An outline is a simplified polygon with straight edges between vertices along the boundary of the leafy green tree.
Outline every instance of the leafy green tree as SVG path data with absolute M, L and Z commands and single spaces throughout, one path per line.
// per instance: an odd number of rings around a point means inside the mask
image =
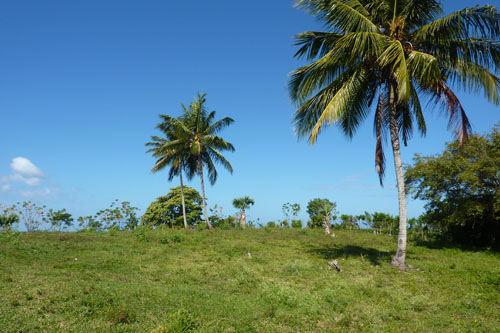
M 204 217 L 208 228 L 213 229 L 208 217 L 205 199 L 204 174 L 204 168 L 206 167 L 209 181 L 212 185 L 216 182 L 217 176 L 217 171 L 215 167 L 215 162 L 220 164 L 230 172 L 234 172 L 232 166 L 222 154 L 225 151 L 234 151 L 233 145 L 217 135 L 222 130 L 234 122 L 234 120 L 228 117 L 215 121 L 216 111 L 208 112 L 205 105 L 206 101 L 206 94 L 200 94 L 188 107 L 184 107 L 184 114 L 177 119 L 171 117 L 169 118 L 179 141 L 183 143 L 187 150 L 187 154 L 183 162 L 183 167 L 189 180 L 196 175 L 200 176 Z
M 55 211 L 53 209 L 49 209 L 49 210 L 43 220 L 51 225 L 53 231 L 54 230 L 59 229 L 60 232 L 64 228 L 68 228 L 72 225 L 74 220 L 71 214 L 66 211 L 66 209 Z
M 91 230 L 98 231 L 103 229 L 103 224 L 93 216 L 84 216 L 86 217 L 79 216 L 77 220 L 79 224 L 79 227 L 83 229 L 84 230 Z
M 103 227 L 107 229 L 115 229 L 122 230 L 127 228 L 132 229 L 136 227 L 138 223 L 138 219 L 136 215 L 137 208 L 130 205 L 130 202 L 124 201 L 120 203 L 118 198 L 111 203 L 109 208 L 103 209 L 96 213 L 96 219 L 100 221 Z
M 441 2 L 433 0 L 298 0 L 297 6 L 305 9 L 320 19 L 330 31 L 323 32 L 307 31 L 296 36 L 299 49 L 295 55 L 299 59 L 303 58 L 312 62 L 292 72 L 289 84 L 291 98 L 298 105 L 294 117 L 295 130 L 299 137 L 307 137 L 313 145 L 321 131 L 332 124 L 337 124 L 348 137 L 352 137 L 374 104 L 374 130 L 376 138 L 375 166 L 382 184 L 385 167 L 383 144 L 389 135 L 393 153 L 399 201 L 399 230 L 396 253 L 391 264 L 402 269 L 405 267 L 407 219 L 405 189 L 400 147 L 400 139 L 406 145 L 416 128 L 423 136 L 427 130 L 420 99 L 422 97 L 442 106 L 461 143 L 465 141 L 470 131 L 470 125 L 462 105 L 449 85 L 462 86 L 466 89 L 476 91 L 482 90 L 491 102 L 499 104 L 498 92 L 500 81 L 496 75 L 500 67 L 500 13 L 494 6 L 486 6 L 469 8 L 438 18 L 442 11 Z
M 302 228 L 302 220 L 295 220 L 295 219 L 291 221 L 291 224 L 292 228 L 298 228 L 298 229 Z
M 163 224 L 171 226 L 182 226 L 183 224 L 181 189 L 180 187 L 175 187 L 165 196 L 160 196 L 150 204 L 142 218 L 142 225 L 161 225 Z M 199 193 L 195 189 L 185 186 L 184 189 L 185 201 L 186 217 L 188 225 L 192 226 L 201 223 L 202 205 L 202 199 Z
M 500 247 L 500 124 L 497 124 L 487 136 L 472 135 L 467 145 L 462 148 L 458 142 L 449 143 L 442 154 L 427 157 L 416 155 L 412 166 L 407 166 L 405 174 L 408 191 L 416 198 L 425 201 L 426 212 L 420 225 L 424 224 L 429 228 L 438 232 L 442 232 L 456 242 L 475 245 Z
M 301 209 L 300 204 L 296 203 L 290 203 L 288 202 L 284 204 L 283 203 L 282 210 L 284 214 L 286 219 L 287 220 L 282 222 L 282 226 L 287 227 L 290 225 L 290 220 L 291 216 L 296 217 L 297 217 Z
M 254 205 L 255 201 L 248 196 L 245 196 L 240 198 L 235 198 L 233 201 L 233 206 L 238 209 L 240 209 L 240 225 L 242 228 L 246 228 L 246 210 L 249 209 L 251 205 Z
M 371 219 L 370 226 L 371 228 L 376 230 L 381 233 L 384 232 L 391 234 L 396 229 L 399 218 L 397 216 L 395 217 L 389 214 L 381 212 L 375 212 L 371 215 Z
M 340 216 L 341 222 L 341 227 L 345 229 L 359 229 L 359 226 L 357 216 L 355 216 L 347 214 L 343 214 Z
M 307 225 L 311 228 L 320 227 L 325 227 L 325 232 L 330 233 L 330 229 L 332 220 L 332 216 L 336 214 L 336 203 L 325 199 L 316 198 L 309 201 L 306 210 L 310 217 L 310 221 Z
M 18 203 L 11 208 L 12 212 L 16 213 L 20 218 L 22 220 L 27 232 L 32 232 L 37 230 L 41 225 L 43 221 L 43 217 L 45 216 L 45 210 L 46 206 L 39 206 L 31 201 L 26 202 Z

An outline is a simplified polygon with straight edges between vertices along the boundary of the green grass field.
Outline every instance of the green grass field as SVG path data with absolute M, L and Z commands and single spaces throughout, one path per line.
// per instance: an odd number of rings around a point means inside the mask
M 335 239 L 325 235 L 319 230 L 275 229 L 197 231 L 165 231 L 98 233 L 43 233 L 23 234 L 0 233 L 0 332 L 62 331 L 89 332 L 101 331 L 124 332 L 175 332 L 191 330 L 206 332 L 323 332 L 340 331 L 437 332 L 500 332 L 500 256 L 494 253 L 466 251 L 454 248 L 433 248 L 410 243 L 407 256 L 408 272 L 402 272 L 389 266 L 396 240 L 386 235 L 375 235 L 361 231 L 336 231 Z M 330 259 L 337 259 L 344 272 L 338 273 L 326 264 Z

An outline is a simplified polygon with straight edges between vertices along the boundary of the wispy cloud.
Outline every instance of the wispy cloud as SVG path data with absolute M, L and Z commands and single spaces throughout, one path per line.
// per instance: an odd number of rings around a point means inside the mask
M 58 188 L 50 188 L 46 187 L 48 188 L 38 189 L 33 189 L 23 190 L 18 193 L 23 197 L 28 198 L 35 198 L 42 199 L 52 197 L 58 194 L 59 190 Z
M 362 174 L 350 174 L 346 176 L 342 179 L 343 182 L 354 183 L 352 182 L 357 182 L 361 180 L 363 176 Z

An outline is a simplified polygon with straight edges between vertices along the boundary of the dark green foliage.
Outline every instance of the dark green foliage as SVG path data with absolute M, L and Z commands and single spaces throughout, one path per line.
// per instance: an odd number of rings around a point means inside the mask
M 43 220 L 51 225 L 52 230 L 57 230 L 62 231 L 63 228 L 66 229 L 70 227 L 73 223 L 73 218 L 71 214 L 66 211 L 66 209 L 55 211 L 53 209 L 49 209 L 49 210 Z
M 358 219 L 357 216 L 355 216 L 347 214 L 343 214 L 340 216 L 341 222 L 341 228 L 346 229 L 359 229 Z
M 292 220 L 291 223 L 292 228 L 302 228 L 302 221 L 300 220 Z
M 389 214 L 380 212 L 375 212 L 369 216 L 368 222 L 371 228 L 376 230 L 381 233 L 387 233 L 391 234 L 397 232 L 399 216 L 393 216 Z M 411 227 L 413 225 L 409 223 Z M 412 222 L 413 224 L 413 219 Z
M 332 215 L 336 214 L 335 207 L 336 209 L 336 203 L 332 202 L 325 198 L 325 199 L 316 198 L 309 201 L 307 205 L 307 209 L 306 210 L 310 217 L 310 221 L 308 223 L 308 228 L 322 228 L 325 221 L 325 218 L 331 222 Z
M 409 191 L 416 198 L 426 201 L 426 213 L 423 219 L 425 224 L 433 230 L 443 232 L 454 240 L 463 244 L 500 247 L 500 125 L 496 125 L 487 136 L 474 135 L 463 148 L 456 142 L 449 143 L 443 153 L 439 155 L 426 157 L 418 155 L 414 156 L 414 165 L 406 167 L 406 179 Z
M 183 226 L 182 208 L 181 187 L 175 187 L 165 196 L 158 197 L 155 201 L 150 204 L 142 218 L 142 225 L 158 225 L 179 226 Z M 186 208 L 186 217 L 188 225 L 194 225 L 201 222 L 202 206 L 201 208 L 202 199 L 199 193 L 195 189 L 184 186 L 184 192 Z
M 84 217 L 80 216 L 77 220 L 79 223 L 79 227 L 83 230 L 90 230 L 97 231 L 102 230 L 103 226 L 104 225 L 93 216 L 86 216 Z

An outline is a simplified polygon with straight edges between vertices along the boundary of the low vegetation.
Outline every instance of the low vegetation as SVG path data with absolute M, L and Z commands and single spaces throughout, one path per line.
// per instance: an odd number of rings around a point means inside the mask
M 426 331 L 453 332 L 464 331 L 493 332 L 500 330 L 500 255 L 486 251 L 472 251 L 436 243 L 410 242 L 407 259 L 408 271 L 401 271 L 389 266 L 394 249 L 394 236 L 363 230 L 335 230 L 336 237 L 325 235 L 323 229 L 257 228 L 205 231 L 138 227 L 135 231 L 83 232 L 70 233 L 48 232 L 19 233 L 10 231 L 0 232 L 0 327 L 6 332 L 51 331 L 177 332 L 186 331 L 217 332 L 290 332 L 375 331 L 419 332 Z M 344 272 L 338 274 L 326 262 L 336 260 Z

